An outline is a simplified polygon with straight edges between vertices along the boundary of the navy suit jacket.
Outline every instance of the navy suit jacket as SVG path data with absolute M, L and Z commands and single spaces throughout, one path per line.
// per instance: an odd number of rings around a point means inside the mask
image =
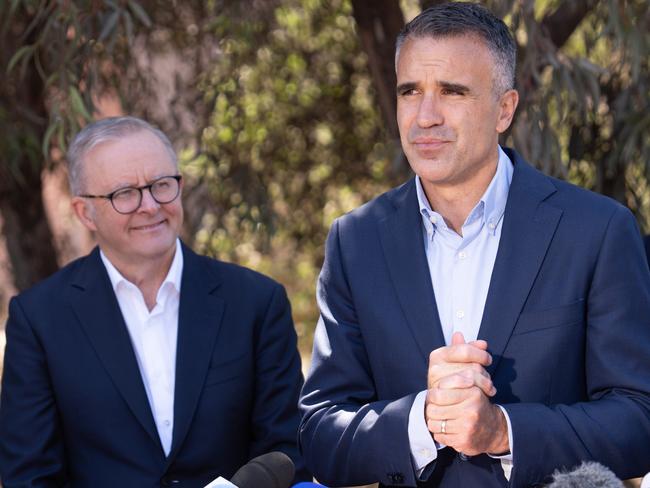
M 131 342 L 110 282 L 97 249 L 11 301 L 6 331 L 7 341 L 0 408 L 0 475 L 5 488 L 24 487 L 201 487 L 220 475 L 227 478 L 252 457 L 273 450 L 282 450 L 294 459 L 304 480 L 296 444 L 298 421 L 297 400 L 302 378 L 290 308 L 284 289 L 272 280 L 250 270 L 199 256 L 183 245 L 184 261 L 180 298 L 176 367 L 173 438 L 170 455 L 166 457 L 161 445 Z
M 650 277 L 637 224 L 628 210 L 609 199 L 545 176 L 530 166 L 511 149 L 506 151 L 515 166 L 500 241 L 478 337 L 487 341 L 494 360 L 488 370 L 498 391 L 493 401 L 505 407 L 512 423 L 514 467 L 509 486 L 522 487 L 540 483 L 559 467 L 569 468 L 591 458 L 611 468 L 621 479 L 639 476 L 650 470 Z M 355 485 L 378 482 L 385 486 L 416 486 L 416 479 L 411 459 L 407 428 L 410 409 L 417 392 L 426 389 L 428 354 L 444 343 L 425 253 L 415 185 L 413 179 L 334 222 L 329 235 L 318 290 L 321 318 L 316 330 L 312 366 L 301 396 L 302 420 L 299 441 L 308 466 L 320 481 L 334 485 Z M 428 481 L 417 486 L 466 487 L 507 487 L 499 461 L 482 454 L 468 459 L 449 448 L 441 450 Z

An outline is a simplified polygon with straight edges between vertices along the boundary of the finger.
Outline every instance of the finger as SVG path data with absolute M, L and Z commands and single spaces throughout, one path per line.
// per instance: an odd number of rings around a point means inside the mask
M 472 395 L 471 388 L 478 388 L 471 385 L 471 387 L 455 388 L 448 389 L 434 388 L 427 391 L 427 407 L 431 404 L 434 406 L 450 406 L 459 404 L 467 399 Z
M 484 374 L 473 372 L 473 379 L 474 383 L 486 396 L 491 397 L 496 396 L 497 390 L 487 372 Z
M 472 369 L 466 369 L 459 372 L 456 376 L 460 376 L 464 378 L 464 382 L 459 380 L 453 381 L 455 380 L 444 378 L 438 382 L 438 388 L 454 388 L 454 383 L 465 384 L 470 380 L 472 384 L 468 387 L 474 386 L 478 387 L 486 396 L 491 397 L 496 394 L 496 388 L 493 383 L 489 374 L 482 367 L 478 370 Z M 458 388 L 463 388 L 463 386 L 458 386 Z
M 465 344 L 465 340 L 463 335 L 462 333 L 457 331 L 458 332 L 454 332 L 452 336 L 451 345 Z
M 450 363 L 476 363 L 486 367 L 492 363 L 492 357 L 487 351 L 470 344 L 456 344 L 440 350 L 439 354 L 435 355 L 434 359 Z
M 475 386 L 475 376 L 484 377 L 469 370 L 462 370 L 457 373 L 442 378 L 438 381 L 437 388 L 440 389 L 463 389 Z
M 436 436 L 436 440 L 438 440 L 438 436 L 453 435 L 453 420 L 448 419 L 438 420 L 431 419 L 427 421 L 427 427 L 430 432 Z
M 439 381 L 443 378 L 466 371 L 473 376 L 474 373 L 490 379 L 490 375 L 481 365 L 474 363 L 445 363 L 441 364 L 434 364 L 430 366 L 427 376 L 427 389 L 435 388 L 439 386 Z
M 488 345 L 487 341 L 483 340 L 474 340 L 476 341 L 471 341 L 467 343 L 471 345 L 480 348 L 478 349 L 487 350 Z

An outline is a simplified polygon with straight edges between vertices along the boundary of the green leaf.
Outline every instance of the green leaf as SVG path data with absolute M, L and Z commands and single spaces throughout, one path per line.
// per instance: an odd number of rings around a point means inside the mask
M 25 63 L 33 53 L 35 49 L 35 45 L 27 45 L 23 46 L 16 51 L 10 60 L 7 67 L 7 74 L 9 74 L 18 62 L 23 58 L 24 58 Z
M 139 3 L 134 0 L 129 0 L 128 4 L 130 9 L 134 14 L 146 27 L 150 28 L 152 25 L 151 19 L 143 8 Z
M 91 116 L 87 109 L 79 92 L 75 86 L 71 86 L 69 90 L 69 95 L 71 104 L 73 109 L 79 114 L 83 116 L 86 120 L 90 121 L 92 117 Z
M 114 30 L 119 18 L 120 14 L 120 10 L 114 10 L 109 16 L 99 36 L 98 41 L 101 42 L 105 40 Z
M 134 29 L 133 22 L 131 14 L 127 11 L 125 11 L 123 17 L 124 15 L 124 20 L 127 39 L 131 42 L 133 38 L 134 33 Z
M 59 121 L 55 121 L 49 125 L 47 129 L 43 138 L 42 145 L 42 152 L 45 159 L 48 160 L 49 158 L 49 151 L 50 143 L 52 136 L 57 129 L 60 123 Z

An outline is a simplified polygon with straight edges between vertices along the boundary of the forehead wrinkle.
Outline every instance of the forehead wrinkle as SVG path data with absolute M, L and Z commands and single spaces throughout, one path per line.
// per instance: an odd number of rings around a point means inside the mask
M 415 37 L 406 41 L 401 47 L 399 61 L 397 65 L 397 77 L 406 80 L 418 86 L 430 85 L 433 81 L 436 87 L 463 87 L 465 92 L 477 94 L 476 77 L 467 73 L 463 64 L 464 56 L 479 56 L 478 63 L 485 59 L 484 54 L 488 57 L 488 64 L 484 67 L 489 70 L 491 79 L 490 90 L 494 92 L 497 64 L 493 54 L 481 39 L 473 35 L 463 35 L 437 38 L 423 37 Z M 439 48 L 442 43 L 462 41 L 454 47 L 460 47 L 460 52 L 454 51 L 455 55 L 450 54 L 446 55 L 433 52 L 429 49 L 423 48 L 421 43 L 431 43 L 439 45 L 434 50 Z M 459 57 L 459 63 L 455 62 Z

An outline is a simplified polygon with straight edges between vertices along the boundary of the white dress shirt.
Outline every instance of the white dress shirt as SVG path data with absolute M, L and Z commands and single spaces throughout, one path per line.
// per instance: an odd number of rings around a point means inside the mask
M 137 286 L 127 280 L 122 275 L 109 260 L 104 253 L 100 251 L 101 258 L 105 266 L 129 333 L 150 406 L 164 452 L 168 456 L 171 448 L 174 417 L 174 399 L 176 352 L 181 281 L 183 265 L 182 248 L 177 239 L 175 254 L 169 271 L 158 291 L 154 308 L 149 312 L 142 293 Z
M 513 164 L 499 146 L 499 157 L 496 173 L 480 200 L 469 214 L 462 227 L 462 236 L 447 226 L 442 215 L 432 210 L 419 179 L 416 175 L 416 187 L 423 224 L 424 245 L 445 343 L 449 346 L 454 331 L 462 332 L 467 342 L 477 339 L 500 239 L 504 212 L 513 172 Z M 444 447 L 435 443 L 426 425 L 424 414 L 426 390 L 418 394 L 410 412 L 408 430 L 412 460 L 417 473 L 437 458 L 437 450 Z M 505 475 L 509 478 L 512 456 L 500 456 Z M 508 415 L 502 407 L 508 426 L 508 433 L 512 452 L 512 434 Z

